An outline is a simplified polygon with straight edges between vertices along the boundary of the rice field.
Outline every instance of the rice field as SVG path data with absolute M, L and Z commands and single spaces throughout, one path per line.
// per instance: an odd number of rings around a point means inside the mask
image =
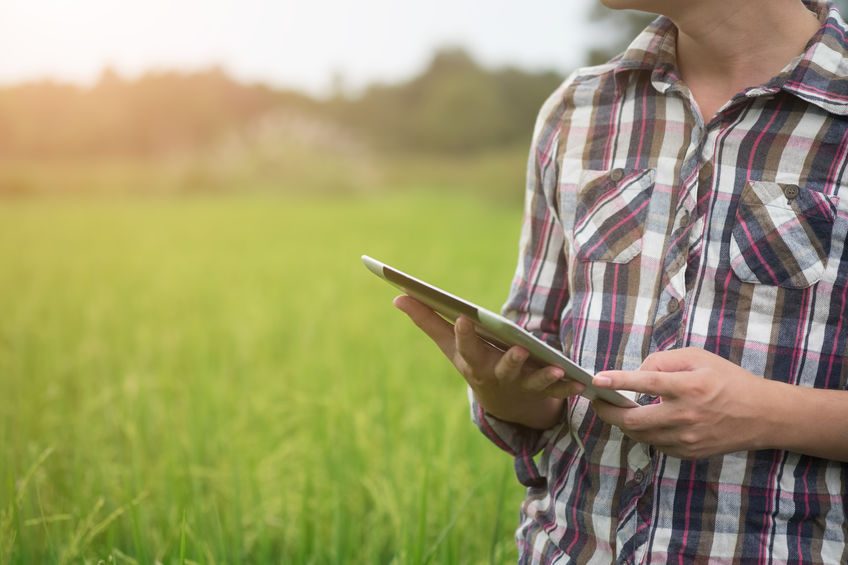
M 435 349 L 390 302 L 395 293 L 360 264 L 362 252 L 392 263 L 495 309 L 505 298 L 514 264 L 521 209 L 489 204 L 485 197 L 442 193 L 343 197 L 206 196 L 191 198 L 55 199 L 0 202 L 0 563 L 382 563 L 391 564 L 510 563 L 517 559 L 511 536 L 523 492 L 511 473 L 511 459 L 485 440 L 470 422 L 464 384 Z

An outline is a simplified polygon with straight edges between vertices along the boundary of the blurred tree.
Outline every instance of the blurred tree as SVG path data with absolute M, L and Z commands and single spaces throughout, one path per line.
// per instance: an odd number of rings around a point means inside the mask
M 283 112 L 335 120 L 378 149 L 389 151 L 464 154 L 528 144 L 538 109 L 564 78 L 553 72 L 534 73 L 514 68 L 489 69 L 479 65 L 467 51 L 454 47 L 438 50 L 422 74 L 401 84 L 371 86 L 354 98 L 348 93 L 342 73 L 335 74 L 333 96 L 322 102 L 296 92 L 275 90 L 263 85 L 245 85 L 232 80 L 220 67 L 192 73 L 152 72 L 131 81 L 106 68 L 95 86 L 87 89 L 47 81 L 0 88 L 0 158 L 97 157 L 116 155 L 153 156 L 200 149 L 239 132 L 268 115 Z M 635 11 L 611 11 L 598 3 L 591 16 L 600 42 L 588 46 L 587 64 L 602 63 L 620 52 L 655 16 Z M 848 15 L 848 0 L 836 2 Z
M 623 51 L 629 44 L 657 15 L 631 10 L 612 10 L 597 2 L 591 13 L 591 25 L 599 30 L 597 36 L 603 38 L 601 42 L 590 46 L 587 52 L 587 61 L 589 65 L 602 64 Z
M 216 141 L 222 135 L 237 129 L 280 107 L 292 108 L 301 111 L 315 111 L 319 104 L 305 95 L 287 91 L 277 91 L 261 85 L 245 85 L 232 80 L 219 68 L 187 74 L 171 72 L 148 73 L 133 81 L 125 80 L 108 67 L 96 85 L 89 89 L 50 82 L 29 83 L 0 89 L 0 156 L 28 158 L 166 154 L 175 150 L 195 149 Z
M 270 115 L 282 112 L 334 119 L 355 131 L 379 149 L 464 154 L 484 149 L 527 144 L 539 106 L 563 79 L 555 73 L 531 73 L 513 68 L 491 70 L 482 67 L 463 49 L 447 48 L 436 53 L 426 70 L 414 79 L 396 85 L 374 85 L 355 99 L 347 94 L 340 74 L 332 97 L 322 102 L 294 92 L 278 91 L 262 85 L 245 85 L 232 80 L 220 67 L 188 74 L 153 71 L 133 80 L 126 80 L 107 67 L 94 87 L 86 89 L 49 82 L 31 83 L 0 89 L 0 157 L 47 158 L 129 155 L 156 156 L 201 149 Z
M 513 68 L 491 70 L 481 67 L 465 50 L 458 48 L 445 48 L 436 53 L 424 73 L 408 82 L 392 86 L 378 85 L 368 88 L 357 100 L 347 100 L 336 104 L 333 110 L 338 119 L 364 132 L 379 147 L 390 150 L 456 153 L 469 153 L 483 149 L 528 143 L 539 106 L 564 78 L 556 73 L 531 73 Z

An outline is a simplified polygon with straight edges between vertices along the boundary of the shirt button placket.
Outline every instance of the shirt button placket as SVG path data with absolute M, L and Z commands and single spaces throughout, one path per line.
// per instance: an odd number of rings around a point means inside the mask
M 698 177 L 700 182 L 704 183 L 710 179 L 712 175 L 713 171 L 713 167 L 711 162 L 704 162 L 701 166 Z
M 713 166 L 711 162 L 708 161 L 701 164 L 701 166 L 698 177 L 697 198 L 700 200 L 712 187 Z

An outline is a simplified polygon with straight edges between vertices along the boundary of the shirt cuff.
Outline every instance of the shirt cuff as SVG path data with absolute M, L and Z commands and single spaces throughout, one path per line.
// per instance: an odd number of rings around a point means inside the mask
M 486 412 L 476 400 L 469 386 L 468 394 L 471 411 L 472 420 L 486 437 L 500 448 L 514 457 L 514 465 L 517 478 L 521 484 L 530 487 L 545 487 L 546 479 L 539 471 L 533 457 L 546 445 L 556 428 L 545 430 L 534 429 L 522 425 L 501 420 Z

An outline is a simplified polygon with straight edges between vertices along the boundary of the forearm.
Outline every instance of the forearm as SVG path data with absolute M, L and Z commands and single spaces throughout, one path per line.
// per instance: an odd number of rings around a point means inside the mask
M 763 445 L 760 447 L 782 449 L 822 458 L 848 462 L 848 391 L 816 389 L 802 387 L 767 380 L 768 385 L 761 411 L 764 425 Z

